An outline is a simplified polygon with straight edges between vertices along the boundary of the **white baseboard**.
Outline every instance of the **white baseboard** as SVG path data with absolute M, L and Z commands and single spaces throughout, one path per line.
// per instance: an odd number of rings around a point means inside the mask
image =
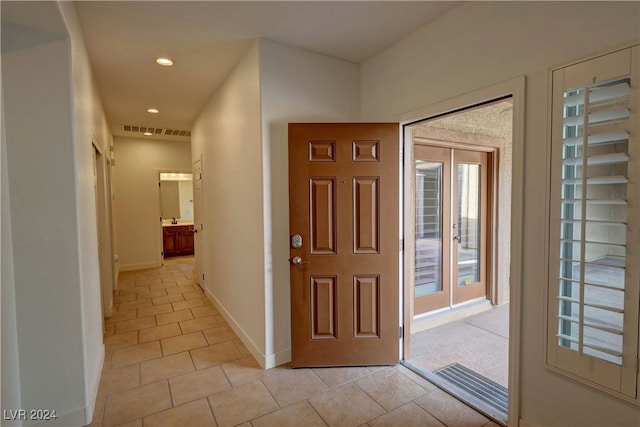
M 210 291 L 206 288 L 203 289 L 207 297 L 212 303 L 216 309 L 220 312 L 230 326 L 243 343 L 254 358 L 263 369 L 268 369 L 287 363 L 291 361 L 291 350 L 289 349 L 280 352 L 267 355 L 263 354 L 260 350 L 233 317 Z
M 139 270 L 151 268 L 157 268 L 162 266 L 162 262 L 158 263 L 159 262 L 147 262 L 149 263 L 131 264 L 125 265 L 121 265 L 118 272 L 129 271 Z
M 89 404 L 85 408 L 85 415 L 86 423 L 89 424 L 92 422 L 96 402 L 102 373 L 104 365 L 105 357 L 105 347 L 103 343 L 101 346 L 98 365 L 92 382 L 89 399 Z

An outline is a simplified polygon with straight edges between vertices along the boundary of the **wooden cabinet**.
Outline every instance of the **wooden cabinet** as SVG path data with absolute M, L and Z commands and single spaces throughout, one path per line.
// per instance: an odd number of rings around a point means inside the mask
M 193 225 L 175 225 L 173 226 L 167 226 L 163 227 L 163 248 L 164 258 L 168 257 L 194 254 L 194 244 Z

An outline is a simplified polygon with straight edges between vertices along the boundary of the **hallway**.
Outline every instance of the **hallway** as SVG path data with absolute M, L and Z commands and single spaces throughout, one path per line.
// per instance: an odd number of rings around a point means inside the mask
M 476 427 L 497 425 L 401 366 L 303 369 L 292 370 L 286 365 L 266 371 L 261 369 L 230 327 L 193 280 L 193 257 L 169 258 L 161 268 L 121 273 L 115 299 L 117 306 L 113 316 L 106 321 L 105 359 L 92 426 L 125 426 L 129 427 L 168 426 L 326 426 L 463 426 Z

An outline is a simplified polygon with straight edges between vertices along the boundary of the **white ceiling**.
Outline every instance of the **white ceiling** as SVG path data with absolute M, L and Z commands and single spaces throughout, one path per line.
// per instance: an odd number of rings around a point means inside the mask
M 259 37 L 357 63 L 361 63 L 421 26 L 434 20 L 461 3 L 449 1 L 440 2 L 426 1 L 321 1 L 283 2 L 209 1 L 81 1 L 75 3 L 95 76 L 113 134 L 124 135 L 120 128 L 122 124 L 189 130 L 197 115 L 255 39 Z M 169 68 L 156 65 L 154 61 L 159 55 L 174 59 L 175 65 Z M 145 111 L 152 106 L 160 109 L 160 114 L 152 115 Z

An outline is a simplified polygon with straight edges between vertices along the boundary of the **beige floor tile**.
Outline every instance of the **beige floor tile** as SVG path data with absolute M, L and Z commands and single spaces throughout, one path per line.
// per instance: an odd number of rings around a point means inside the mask
M 159 305 L 148 307 L 138 308 L 138 317 L 144 317 L 159 314 L 165 313 L 169 313 L 173 312 L 172 304 L 165 304 L 163 305 Z
M 200 400 L 179 406 L 145 417 L 144 422 L 144 427 L 176 427 L 180 426 L 191 427 L 215 427 L 216 425 L 209 404 L 205 398 Z
M 164 290 L 177 287 L 177 284 L 174 282 L 169 282 L 169 283 L 158 281 L 156 284 L 148 286 L 150 291 Z
M 191 308 L 191 310 L 195 318 L 209 316 L 220 314 L 219 313 L 213 306 L 201 306 L 199 307 L 195 307 Z
M 201 332 L 196 332 L 187 334 L 170 338 L 162 339 L 161 341 L 162 347 L 162 351 L 165 356 L 207 346 L 208 344 L 204 336 Z
M 226 326 L 220 326 L 208 329 L 202 331 L 209 344 L 215 344 L 231 340 L 238 338 L 237 337 L 234 331 L 230 327 L 225 325 Z
M 300 402 L 251 421 L 252 427 L 297 427 L 301 426 L 310 427 L 325 427 L 326 424 L 307 402 Z
M 373 427 L 444 427 L 444 425 L 431 415 L 413 402 L 409 402 L 369 422 L 369 425 Z
M 355 385 L 351 383 L 328 391 L 318 396 L 309 399 L 309 402 L 319 415 L 331 426 L 358 425 L 385 413 L 385 410 Z
M 243 357 L 252 356 L 251 352 L 245 346 L 240 339 L 237 338 L 233 340 L 233 342 L 240 353 L 242 358 Z
M 151 306 L 151 301 L 147 300 L 135 300 L 137 301 L 133 301 L 122 303 L 123 304 L 118 304 L 118 311 L 121 312 L 138 309 L 136 308 Z
M 140 363 L 140 374 L 141 384 L 146 384 L 169 378 L 178 375 L 184 374 L 195 370 L 192 360 L 188 352 L 184 352 Z
M 174 288 L 168 288 L 167 290 L 167 294 L 174 294 L 183 293 L 181 294 L 192 292 L 194 291 L 193 287 L 189 284 L 184 284 L 183 286 L 179 285 Z
M 183 334 L 177 322 L 150 328 L 139 330 L 139 342 L 142 343 L 153 341 L 176 336 Z
M 151 299 L 155 297 L 167 296 L 165 289 L 158 289 L 156 290 L 146 290 L 137 292 L 137 298 L 138 300 Z
M 115 303 L 119 304 L 127 302 L 134 301 L 137 299 L 135 294 L 126 294 L 124 295 L 114 296 L 113 301 Z
M 333 388 L 351 381 L 364 377 L 372 372 L 370 368 L 364 367 L 337 367 L 333 368 L 315 368 L 313 370 L 320 379 L 331 388 Z
M 105 348 L 108 350 L 113 350 L 138 344 L 138 331 L 131 331 L 131 332 L 112 335 L 104 339 Z
M 427 391 L 432 391 L 438 388 L 435 385 L 419 375 L 415 373 L 406 367 L 400 364 L 393 366 L 396 370 L 411 380 L 419 385 Z
M 206 317 L 202 317 L 190 320 L 187 320 L 179 322 L 183 333 L 188 333 L 216 327 L 221 325 L 220 324 L 216 316 L 208 316 Z
M 184 299 L 187 300 L 198 299 L 203 297 L 204 295 L 205 294 L 201 291 L 193 291 L 193 289 L 189 292 L 184 292 L 183 295 Z
M 250 356 L 222 364 L 222 368 L 233 387 L 237 387 L 260 379 L 264 377 L 266 371 L 262 369 L 255 359 Z
M 146 279 L 136 280 L 136 286 L 150 286 L 148 287 L 162 283 L 160 279 L 161 278 L 155 278 L 151 279 Z
M 103 421 L 104 412 L 106 397 L 98 395 L 94 406 L 94 411 L 92 421 L 87 427 L 102 427 Z
M 141 418 L 134 420 L 121 424 L 120 424 L 116 427 L 142 427 L 143 425 L 143 419 Z
M 113 323 L 121 321 L 135 319 L 137 318 L 137 314 L 136 310 L 131 310 L 127 311 L 115 311 L 113 312 L 111 317 L 105 319 L 105 323 Z
M 253 419 L 274 411 L 279 408 L 263 384 L 258 381 L 225 392 L 219 393 L 209 397 L 209 401 L 213 410 L 218 425 L 222 427 L 229 426 L 233 426 Z
M 267 371 L 266 375 L 262 380 L 265 385 L 280 406 L 284 407 L 321 393 L 327 390 L 328 386 L 321 381 L 310 369 L 292 369 L 289 367 L 277 367 Z
M 114 351 L 111 360 L 111 367 L 117 367 L 137 363 L 161 357 L 162 355 L 160 344 L 157 340 L 153 342 L 146 343 L 120 349 Z
M 130 389 L 140 386 L 139 364 L 133 364 L 124 366 L 110 369 L 104 369 L 101 376 L 98 394 L 105 395 Z
M 161 381 L 122 392 L 109 395 L 106 400 L 105 413 L 103 423 L 105 427 L 115 426 L 119 424 L 137 419 L 147 415 L 167 409 L 171 407 L 171 400 L 167 381 Z
M 220 364 L 240 358 L 241 355 L 231 340 L 223 343 L 212 345 L 190 351 L 197 370 L 198 369 L 202 369 L 214 365 Z M 202 334 L 199 331 L 198 334 Z
M 126 332 L 134 331 L 142 329 L 156 326 L 156 321 L 154 316 L 149 316 L 136 319 L 130 320 L 121 321 L 116 324 L 116 334 L 120 334 Z
M 184 320 L 193 319 L 193 316 L 190 310 L 182 310 L 171 313 L 160 314 L 156 315 L 156 321 L 158 325 L 161 325 L 169 323 L 175 323 Z
M 162 305 L 170 303 L 172 303 L 180 301 L 184 301 L 182 294 L 173 294 L 169 295 L 159 297 L 153 298 L 152 297 L 153 305 Z
M 437 389 L 415 400 L 417 404 L 446 425 L 451 426 L 480 427 L 486 424 L 490 421 L 480 414 L 448 394 L 438 389 Z
M 230 389 L 231 387 L 220 365 L 209 368 L 178 376 L 169 379 L 171 393 L 174 405 L 179 405 L 218 393 Z
M 197 307 L 205 305 L 204 301 L 201 299 L 192 299 L 190 300 L 178 302 L 173 303 L 173 305 L 174 311 L 183 310 L 195 307 Z
M 386 369 L 378 371 L 355 382 L 361 389 L 375 400 L 388 411 L 412 400 L 428 392 L 427 391 L 391 367 Z
M 106 323 L 105 321 L 104 328 L 104 336 L 106 337 L 111 336 L 115 334 L 115 328 L 116 324 L 114 323 Z

